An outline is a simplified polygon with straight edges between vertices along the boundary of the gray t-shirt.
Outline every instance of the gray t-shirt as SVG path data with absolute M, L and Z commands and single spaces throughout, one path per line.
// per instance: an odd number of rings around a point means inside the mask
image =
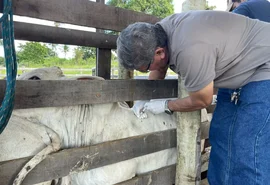
M 196 91 L 201 89 L 213 81 L 216 88 L 224 88 L 235 89 L 241 87 L 250 82 L 255 81 L 270 80 L 270 24 L 256 20 L 253 20 L 240 15 L 218 11 L 190 11 L 190 12 L 172 15 L 160 21 L 159 23 L 168 35 L 169 65 L 172 70 L 182 76 L 185 80 L 185 86 L 188 91 Z

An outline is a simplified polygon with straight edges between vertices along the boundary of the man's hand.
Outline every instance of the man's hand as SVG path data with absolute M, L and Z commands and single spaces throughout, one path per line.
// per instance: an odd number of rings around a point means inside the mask
M 145 104 L 143 110 L 143 112 L 149 111 L 153 113 L 153 114 L 157 114 L 164 113 L 165 111 L 165 107 L 166 109 L 165 105 L 167 100 L 163 99 L 164 100 L 152 100 L 146 103 Z
M 147 102 L 149 102 L 148 100 L 146 101 L 136 101 L 132 108 L 133 111 L 136 116 L 141 119 L 147 118 L 147 114 L 144 112 L 144 107 Z

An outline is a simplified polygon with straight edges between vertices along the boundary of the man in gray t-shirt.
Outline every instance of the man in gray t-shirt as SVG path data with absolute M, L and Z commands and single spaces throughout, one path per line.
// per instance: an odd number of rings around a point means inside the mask
M 164 79 L 168 68 L 183 77 L 185 82 L 185 87 L 189 93 L 188 97 L 175 100 L 159 100 L 141 103 L 142 107 L 134 109 L 138 117 L 145 112 L 149 111 L 155 114 L 165 112 L 170 114 L 174 111 L 187 112 L 204 108 L 211 105 L 214 88 L 227 88 L 235 91 L 230 97 L 220 95 L 218 99 L 217 108 L 210 127 L 214 132 L 210 133 L 212 148 L 209 168 L 216 168 L 217 172 L 210 174 L 209 179 L 210 184 L 255 184 L 264 185 L 267 178 L 267 173 L 260 175 L 265 171 L 270 171 L 270 163 L 263 163 L 268 158 L 259 157 L 262 161 L 258 159 L 259 153 L 266 153 L 267 144 L 259 145 L 263 140 L 268 143 L 268 136 L 260 140 L 260 130 L 270 130 L 270 125 L 267 116 L 270 112 L 270 56 L 270 24 L 250 19 L 240 15 L 214 11 L 191 11 L 186 13 L 175 14 L 166 18 L 154 25 L 146 23 L 134 23 L 122 31 L 117 41 L 118 60 L 126 69 L 135 69 L 143 72 L 150 71 L 149 80 Z M 217 123 L 225 128 L 215 130 Z M 222 165 L 218 170 L 215 161 Z M 253 131 L 254 135 L 248 135 Z M 249 163 L 255 164 L 250 166 Z

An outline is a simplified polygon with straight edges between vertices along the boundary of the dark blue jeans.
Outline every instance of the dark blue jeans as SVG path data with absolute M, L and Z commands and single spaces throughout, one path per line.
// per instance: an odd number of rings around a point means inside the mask
M 211 124 L 209 136 L 210 142 L 212 146 L 211 150 L 208 174 L 209 185 L 266 185 L 270 184 L 269 178 L 270 174 L 270 80 L 263 81 L 252 82 L 242 87 L 240 91 L 240 95 L 237 104 L 235 102 L 231 102 L 231 94 L 235 91 L 227 89 L 220 89 L 217 98 L 217 104 Z

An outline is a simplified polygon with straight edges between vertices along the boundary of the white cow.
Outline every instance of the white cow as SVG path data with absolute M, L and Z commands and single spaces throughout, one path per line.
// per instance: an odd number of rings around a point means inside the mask
M 39 153 L 30 163 L 34 168 L 36 162 L 37 163 L 42 160 L 43 154 L 47 154 L 60 149 L 66 148 L 86 146 L 103 142 L 159 131 L 176 128 L 175 117 L 165 114 L 156 115 L 148 114 L 148 119 L 139 119 L 135 116 L 130 108 L 124 103 L 108 103 L 106 104 L 93 104 L 59 107 L 38 108 L 14 110 L 8 125 L 4 131 L 0 136 L 0 162 L 35 155 Z M 175 149 L 169 149 L 163 151 L 114 164 L 79 173 L 71 172 L 69 176 L 62 178 L 61 185 L 66 185 L 70 184 L 75 185 L 106 185 L 113 184 L 127 180 L 133 177 L 137 174 L 143 173 L 176 163 L 176 153 Z M 59 67 L 40 69 L 20 76 L 19 80 L 36 79 L 44 80 L 61 79 L 66 79 Z M 16 180 L 14 184 L 20 184 L 26 173 L 25 168 Z M 51 182 L 44 182 L 43 185 L 51 184 Z M 91 77 L 83 77 L 83 79 L 87 78 L 91 79 Z

